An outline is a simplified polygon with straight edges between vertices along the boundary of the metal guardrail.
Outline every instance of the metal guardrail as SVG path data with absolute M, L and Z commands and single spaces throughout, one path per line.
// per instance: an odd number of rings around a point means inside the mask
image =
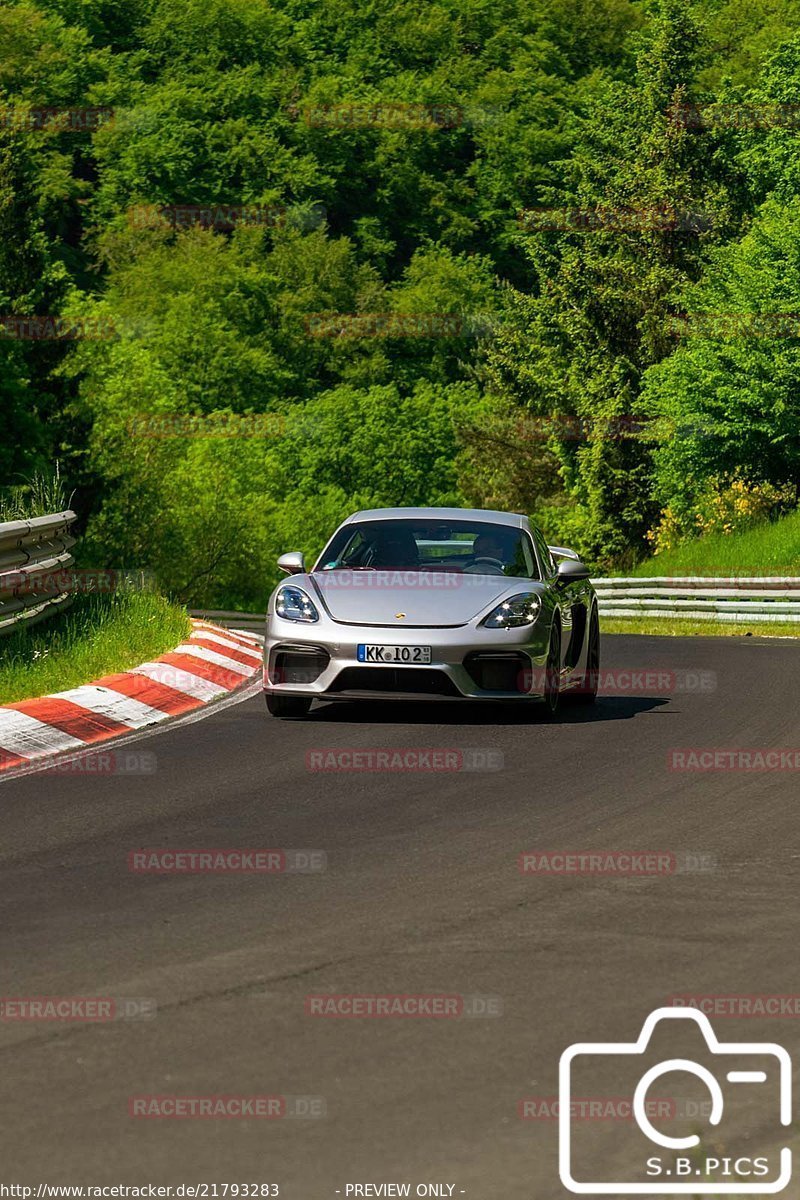
M 23 626 L 27 628 L 63 609 L 71 602 L 74 593 L 61 590 L 49 578 L 74 564 L 70 551 L 75 542 L 69 531 L 77 516 L 71 509 L 59 513 L 25 520 L 0 523 L 0 637 Z
M 227 610 L 191 609 L 190 616 L 203 620 L 207 620 L 219 625 L 233 629 L 238 629 L 263 635 L 266 619 L 266 613 L 245 613 Z
M 720 578 L 688 577 L 596 578 L 591 581 L 597 590 L 600 616 L 623 617 L 685 618 L 726 622 L 800 623 L 800 577 L 774 577 Z

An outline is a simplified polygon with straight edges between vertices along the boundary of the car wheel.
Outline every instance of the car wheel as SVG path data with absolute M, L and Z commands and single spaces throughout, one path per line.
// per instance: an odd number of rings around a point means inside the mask
M 560 694 L 561 631 L 559 625 L 554 625 L 551 634 L 545 673 L 544 708 L 546 716 L 552 719 L 556 716 L 558 709 Z
M 301 719 L 307 716 L 310 710 L 312 701 L 301 697 L 283 696 L 272 694 L 266 694 L 266 701 L 267 709 L 272 716 L 281 719 Z
M 592 608 L 588 635 L 586 669 L 579 687 L 574 694 L 575 703 L 586 704 L 593 704 L 597 698 L 599 679 L 600 655 L 600 639 L 599 620 L 596 608 Z

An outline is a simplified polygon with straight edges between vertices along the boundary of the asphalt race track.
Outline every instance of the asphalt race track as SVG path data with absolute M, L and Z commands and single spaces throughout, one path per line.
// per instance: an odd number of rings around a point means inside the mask
M 199 721 L 148 736 L 127 748 L 157 755 L 153 775 L 33 775 L 1 784 L 2 997 L 132 997 L 155 1002 L 155 1016 L 91 1024 L 0 1019 L 0 1155 L 4 1180 L 27 1184 L 276 1182 L 285 1198 L 332 1200 L 351 1183 L 440 1183 L 475 1200 L 550 1200 L 568 1195 L 558 1178 L 556 1121 L 520 1119 L 521 1099 L 557 1096 L 559 1054 L 574 1041 L 633 1041 L 647 1015 L 675 995 L 799 995 L 800 774 L 787 770 L 670 771 L 672 748 L 800 748 L 800 647 L 779 639 L 605 637 L 603 668 L 705 673 L 705 686 L 667 694 L 662 686 L 601 698 L 594 710 L 564 709 L 556 725 L 493 708 L 433 704 L 322 706 L 301 724 L 269 719 L 260 694 Z M 237 847 L 322 850 L 326 870 L 267 874 L 142 874 L 129 870 L 128 855 L 139 848 Z M 324 1098 L 326 1115 L 280 1119 L 143 1119 L 129 1116 L 129 1097 L 149 1095 L 264 1095 Z M 502 754 L 502 769 L 490 771 L 311 772 L 306 753 L 331 748 L 491 749 Z M 481 997 L 490 1016 L 339 1018 L 310 1015 L 306 996 L 354 994 Z M 642 875 L 522 873 L 518 856 L 528 850 L 675 854 L 682 869 Z M 713 1021 L 720 1038 L 778 1041 L 800 1062 L 800 1019 L 758 1016 Z M 629 1170 L 609 1120 L 584 1123 L 600 1171 Z M 746 1105 L 737 1120 L 759 1151 L 781 1145 L 774 1108 Z M 619 1096 L 619 1085 L 608 1078 L 596 1091 Z

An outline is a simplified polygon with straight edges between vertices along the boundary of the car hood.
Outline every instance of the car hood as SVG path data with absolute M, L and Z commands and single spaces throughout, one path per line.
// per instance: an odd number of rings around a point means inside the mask
M 287 583 L 296 583 L 315 599 L 319 598 L 335 621 L 354 624 L 399 627 L 442 627 L 463 625 L 506 597 L 524 591 L 541 591 L 541 586 L 530 580 L 495 576 L 438 572 L 416 572 L 399 570 L 359 571 L 339 570 L 292 577 Z

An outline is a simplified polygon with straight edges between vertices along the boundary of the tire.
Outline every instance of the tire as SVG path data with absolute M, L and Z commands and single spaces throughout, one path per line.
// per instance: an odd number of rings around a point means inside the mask
M 600 639 L 599 620 L 596 607 L 594 607 L 591 614 L 588 634 L 586 668 L 579 687 L 572 695 L 576 704 L 591 705 L 596 701 L 598 691 L 600 658 Z
M 268 693 L 265 698 L 268 711 L 273 716 L 280 719 L 299 720 L 305 718 L 309 713 L 312 701 L 303 697 L 283 696 Z
M 559 625 L 555 624 L 552 629 L 548 651 L 545 673 L 545 693 L 542 707 L 547 718 L 551 720 L 555 719 L 558 711 L 560 692 L 561 631 Z

